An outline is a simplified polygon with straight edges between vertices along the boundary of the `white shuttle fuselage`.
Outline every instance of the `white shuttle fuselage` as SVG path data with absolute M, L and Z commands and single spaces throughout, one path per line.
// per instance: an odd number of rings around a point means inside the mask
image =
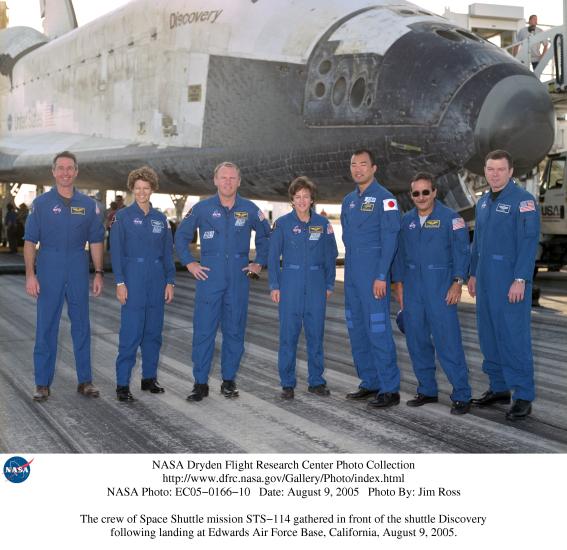
M 321 183 L 321 198 L 338 199 L 351 187 L 344 169 L 353 146 L 372 147 L 380 160 L 380 177 L 395 191 L 402 189 L 412 171 L 423 168 L 444 176 L 463 166 L 478 170 L 480 158 L 493 147 L 507 147 L 527 158 L 521 162 L 530 167 L 544 156 L 553 137 L 553 109 L 541 84 L 522 66 L 501 50 L 427 11 L 405 1 L 325 0 L 216 0 L 212 3 L 194 0 L 135 0 L 95 21 L 51 40 L 15 29 L 0 31 L 0 45 L 5 54 L 0 73 L 0 181 L 48 182 L 50 161 L 55 153 L 68 148 L 79 156 L 83 186 L 120 188 L 129 170 L 147 162 L 159 171 L 163 190 L 196 194 L 210 190 L 209 181 L 215 162 L 230 159 L 242 165 L 244 194 L 268 199 L 284 195 L 290 178 L 308 173 Z M 508 110 L 505 132 L 494 110 L 510 101 L 523 110 L 518 118 Z M 537 127 L 536 133 L 520 131 L 527 118 Z M 1 34 L 11 32 L 9 46 Z

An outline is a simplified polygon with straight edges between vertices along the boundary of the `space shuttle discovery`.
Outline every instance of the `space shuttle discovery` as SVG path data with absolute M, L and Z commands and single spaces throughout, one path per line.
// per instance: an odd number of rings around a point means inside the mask
M 526 172 L 544 157 L 554 140 L 554 110 L 546 89 L 529 70 L 503 50 L 436 15 L 404 0 L 169 0 L 136 0 L 78 29 L 70 0 L 43 0 L 46 19 L 51 4 L 68 11 L 61 25 L 47 19 L 49 36 L 24 26 L 0 30 L 0 181 L 39 184 L 51 182 L 50 163 L 54 153 L 68 148 L 78 155 L 80 166 L 79 187 L 122 188 L 128 171 L 146 162 L 158 171 L 163 192 L 210 195 L 212 170 L 219 161 L 232 160 L 242 167 L 241 194 L 253 198 L 285 200 L 289 181 L 298 174 L 308 175 L 318 183 L 321 201 L 338 201 L 353 188 L 347 167 L 352 150 L 363 146 L 374 150 L 379 161 L 378 178 L 395 193 L 406 192 L 411 175 L 422 169 L 441 176 L 440 196 L 452 192 L 450 175 L 463 167 L 481 174 L 485 154 L 496 148 L 508 149 L 516 159 L 517 173 Z

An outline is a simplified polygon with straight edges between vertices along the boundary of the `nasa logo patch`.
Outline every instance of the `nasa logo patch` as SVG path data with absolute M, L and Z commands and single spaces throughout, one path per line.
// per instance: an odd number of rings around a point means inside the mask
M 6 479 L 12 483 L 21 483 L 27 480 L 31 472 L 30 466 L 33 461 L 33 459 L 29 461 L 19 456 L 13 456 L 5 462 L 3 471 Z

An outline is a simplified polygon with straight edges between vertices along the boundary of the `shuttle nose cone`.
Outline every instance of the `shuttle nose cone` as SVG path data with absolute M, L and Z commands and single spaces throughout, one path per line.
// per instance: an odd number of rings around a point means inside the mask
M 481 108 L 474 133 L 476 154 L 466 164 L 467 168 L 477 173 L 483 173 L 484 159 L 489 152 L 496 149 L 504 149 L 513 156 L 516 175 L 525 173 L 543 159 L 553 144 L 555 132 L 555 114 L 552 102 L 544 86 L 531 76 L 523 75 L 514 75 L 501 80 L 488 94 Z

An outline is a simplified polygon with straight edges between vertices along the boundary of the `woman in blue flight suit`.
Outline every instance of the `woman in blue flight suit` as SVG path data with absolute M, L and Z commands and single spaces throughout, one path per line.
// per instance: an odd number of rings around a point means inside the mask
M 327 397 L 330 393 L 323 375 L 324 366 L 323 345 L 326 301 L 334 290 L 335 264 L 338 253 L 332 226 L 326 218 L 315 213 L 312 207 L 315 197 L 316 186 L 306 177 L 298 177 L 289 186 L 289 195 L 294 211 L 281 217 L 275 222 L 270 241 L 268 265 L 269 269 L 269 281 L 272 301 L 279 304 L 280 344 L 278 356 L 278 366 L 282 389 L 281 397 L 288 400 L 294 397 L 297 342 L 303 324 L 307 343 L 308 363 L 308 392 Z
M 172 301 L 174 293 L 175 272 L 172 235 L 165 215 L 153 208 L 150 202 L 151 193 L 158 189 L 158 176 L 151 168 L 143 167 L 131 172 L 128 177 L 128 188 L 134 193 L 135 203 L 118 211 L 110 231 L 112 265 L 116 283 L 116 295 L 122 306 L 118 356 L 116 362 L 117 386 L 117 397 L 119 401 L 129 402 L 134 400 L 129 388 L 131 372 L 135 364 L 137 349 L 141 347 L 142 361 L 142 374 L 141 389 L 153 393 L 163 393 L 164 389 L 157 382 L 157 370 L 161 345 L 164 314 L 164 304 Z

